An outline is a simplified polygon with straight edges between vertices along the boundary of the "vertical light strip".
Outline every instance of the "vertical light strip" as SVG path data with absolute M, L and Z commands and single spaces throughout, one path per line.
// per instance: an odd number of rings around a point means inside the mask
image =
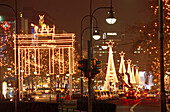
M 26 53 L 26 49 L 24 49 L 25 53 L 25 57 L 24 55 L 25 59 L 25 75 L 27 75 L 27 67 L 28 65 L 26 63 L 27 58 Z
M 20 65 L 20 56 L 21 58 L 20 53 L 20 48 L 18 48 L 18 83 L 19 95 L 19 100 L 20 98 L 20 88 L 21 90 L 20 85 L 20 68 L 21 70 Z
M 63 70 L 62 68 L 62 74 L 64 74 L 64 48 L 62 48 L 62 66 Z
M 50 59 L 51 55 L 50 48 L 49 49 L 49 75 L 51 75 L 51 60 Z
M 14 50 L 15 62 L 15 76 L 17 72 L 16 65 L 17 65 L 16 62 L 16 36 L 14 34 Z
M 30 57 L 29 54 L 30 56 L 30 51 L 29 50 L 31 49 L 28 49 L 28 75 L 30 75 Z
M 132 77 L 133 83 L 137 83 L 136 82 L 134 74 L 134 65 L 132 63 Z
M 71 59 L 72 63 L 72 73 L 74 73 L 74 51 L 72 46 L 72 52 L 71 57 L 72 55 L 72 61 Z
M 21 54 L 21 63 L 22 67 L 21 70 L 22 68 L 21 79 L 21 87 L 22 99 L 23 97 L 23 80 L 24 72 L 23 67 L 24 69 L 23 64 L 24 64 L 23 60 L 24 62 L 23 57 L 23 53 L 24 49 L 22 49 Z
M 40 49 L 38 47 L 38 68 L 39 66 L 38 71 L 39 76 L 40 74 L 40 66 L 41 68 L 40 61 L 40 55 L 41 57 L 40 53 Z
M 52 56 L 53 58 L 52 57 L 53 61 L 53 75 L 54 73 L 54 47 L 52 50 Z
M 36 48 L 34 48 L 34 54 L 35 64 L 35 74 L 37 71 L 37 67 L 36 66 L 37 66 L 36 62 L 37 62 L 36 52 Z
M 61 62 L 60 54 L 61 56 L 60 51 L 60 47 L 59 49 L 59 74 L 61 74 L 61 67 L 60 60 Z
M 71 66 L 72 68 L 71 61 L 71 57 L 70 52 L 71 54 L 70 49 L 71 48 L 68 48 L 69 52 L 68 51 L 69 55 L 68 54 L 69 58 L 69 83 L 70 89 L 69 87 L 70 91 L 70 97 L 72 94 L 72 72 L 71 68 L 72 70 Z
M 139 68 L 138 66 L 135 67 L 136 71 L 136 76 L 135 74 L 136 84 L 139 85 L 140 84 L 139 79 L 139 70 L 138 72 Z
M 70 52 L 70 48 L 68 48 L 69 53 L 68 51 L 69 63 L 69 74 L 71 74 L 71 57 Z

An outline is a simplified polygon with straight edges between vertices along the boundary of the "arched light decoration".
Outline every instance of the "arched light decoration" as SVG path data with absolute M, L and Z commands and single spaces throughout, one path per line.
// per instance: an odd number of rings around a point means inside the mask
M 112 9 L 109 11 L 109 15 L 106 19 L 106 22 L 109 24 L 114 24 L 116 22 L 116 18 L 114 17 L 114 13 Z
M 95 40 L 99 40 L 101 36 L 100 37 L 99 32 L 96 28 L 93 33 L 93 37 Z

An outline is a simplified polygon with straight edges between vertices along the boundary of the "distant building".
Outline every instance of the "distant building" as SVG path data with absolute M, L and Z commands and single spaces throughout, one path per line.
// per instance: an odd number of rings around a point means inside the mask
M 133 46 L 137 41 L 138 40 L 134 39 L 135 35 L 133 34 L 124 33 L 118 32 L 105 32 L 106 39 L 105 41 L 102 39 L 99 40 L 94 42 L 93 57 L 95 57 L 101 61 L 102 61 L 102 69 L 106 74 L 106 69 L 108 61 L 108 48 L 103 50 L 101 46 L 105 44 L 106 45 L 109 40 L 110 42 L 110 40 L 114 42 L 113 49 L 113 56 L 114 58 L 116 71 L 118 71 L 120 62 L 120 57 L 119 53 L 122 51 L 126 52 L 125 53 L 125 60 L 130 59 L 132 60 L 132 64 L 136 65 L 134 66 L 139 66 L 139 70 L 146 71 L 151 71 L 150 64 L 151 66 L 151 62 L 150 58 L 148 58 L 147 54 L 144 54 L 142 50 L 143 49 L 134 50 Z M 126 67 L 127 69 L 127 64 L 125 61 Z

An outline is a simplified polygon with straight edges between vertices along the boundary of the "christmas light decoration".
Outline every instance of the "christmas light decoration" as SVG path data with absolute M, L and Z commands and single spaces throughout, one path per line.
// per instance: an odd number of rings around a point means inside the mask
M 69 33 L 55 34 L 55 28 L 54 24 L 52 28 L 51 28 L 44 24 L 43 21 L 44 16 L 40 16 L 40 21 L 39 21 L 42 25 L 39 29 L 39 27 L 34 25 L 35 34 L 22 34 L 18 35 L 18 73 L 19 77 L 22 77 L 21 73 L 24 74 L 24 78 L 26 76 L 32 75 L 36 76 L 49 74 L 49 76 L 57 74 L 64 74 L 69 71 L 69 77 L 70 83 L 72 80 L 72 76 L 75 72 L 75 67 L 73 66 L 76 66 L 74 62 L 75 62 L 75 34 L 73 33 Z M 16 35 L 14 35 L 14 50 L 16 50 Z M 43 80 L 44 78 L 42 76 L 42 82 L 40 82 L 42 87 L 47 83 L 43 84 Z M 16 62 L 16 53 L 15 55 L 15 64 Z M 72 85 L 68 85 L 71 87 L 72 89 Z M 16 64 L 15 66 L 15 71 L 16 69 Z
M 160 73 L 160 68 L 159 55 L 160 53 L 159 48 L 160 50 L 159 40 L 158 29 L 159 31 L 158 16 L 158 10 L 159 8 L 158 3 L 152 0 L 150 1 L 151 7 L 152 12 L 153 10 L 153 16 L 152 14 L 153 21 L 142 26 L 141 27 L 139 30 L 139 32 L 143 35 L 141 36 L 143 41 L 142 40 L 140 44 L 144 49 L 144 51 L 143 52 L 148 54 L 151 57 L 149 57 L 152 63 L 151 64 L 151 69 L 153 73 L 154 74 Z M 168 66 L 170 58 L 170 53 L 167 54 L 166 52 L 170 50 L 170 32 L 169 28 L 170 20 L 170 4 L 169 0 L 163 0 L 163 15 L 164 15 L 163 19 L 164 23 L 163 22 L 164 40 L 163 48 L 164 50 L 164 69 L 166 74 L 169 68 L 170 70 L 170 67 Z M 155 85 L 159 84 L 159 80 L 160 81 L 156 75 L 154 75 L 153 76 L 153 80 L 157 80 L 156 79 L 158 80 L 153 82 L 155 82 Z
M 1 26 L 4 30 L 8 30 L 9 29 L 11 25 L 9 25 L 9 24 L 6 20 Z
M 124 74 L 123 78 L 124 77 L 123 81 L 124 80 L 127 85 L 129 85 L 128 82 L 128 76 L 124 73 L 126 73 L 125 63 L 123 62 L 125 62 L 124 57 L 125 54 L 122 50 L 120 54 L 119 52 L 121 59 L 120 63 L 119 72 L 120 74 Z
M 136 81 L 136 85 L 139 85 L 139 67 L 137 66 L 135 67 L 136 71 L 135 76 Z
M 135 82 L 134 73 L 132 73 L 131 64 L 132 60 L 129 59 L 127 60 L 128 66 L 127 72 L 130 76 L 130 83 L 133 84 L 137 82 Z
M 113 56 L 112 52 L 113 42 L 109 41 L 108 43 L 109 51 L 108 64 L 107 68 L 106 79 L 105 77 L 106 80 L 103 87 L 104 90 L 110 90 L 111 89 L 116 91 L 117 90 L 116 85 L 116 84 L 118 81 L 117 77 L 114 63 Z
M 131 69 L 131 78 L 132 82 L 130 83 L 135 84 L 136 84 L 135 76 L 134 71 L 134 65 L 132 63 L 131 67 L 132 71 Z

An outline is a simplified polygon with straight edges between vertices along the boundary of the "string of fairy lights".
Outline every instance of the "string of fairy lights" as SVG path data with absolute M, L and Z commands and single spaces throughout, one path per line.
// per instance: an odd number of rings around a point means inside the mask
M 13 26 L 14 26 L 13 22 L 7 21 L 1 21 L 0 34 L 1 38 L 0 39 L 0 62 L 1 72 L 0 72 L 2 80 L 4 78 L 10 77 L 8 76 L 13 77 L 14 77 L 15 70 L 13 69 L 15 64 L 14 65 L 14 60 L 13 53 L 14 55 L 13 46 L 14 46 L 13 41 L 13 36 L 12 36 L 14 32 L 14 30 Z M 4 27 L 4 24 L 9 24 L 7 26 L 5 25 Z M 10 22 L 11 25 L 9 25 Z
M 158 11 L 159 7 L 157 1 L 151 0 L 150 1 L 150 8 L 151 8 L 153 12 L 153 17 L 152 15 L 153 21 L 151 21 L 151 22 L 141 26 L 139 30 L 139 31 L 144 39 L 145 40 L 141 42 L 137 49 L 143 49 L 143 53 L 147 53 L 152 59 L 152 63 L 151 68 L 154 75 L 153 81 L 157 84 L 159 83 L 158 77 L 159 79 L 160 74 L 160 70 L 159 53 L 159 37 L 158 33 L 159 29 L 158 17 Z M 164 33 L 164 63 L 165 73 L 167 73 L 170 68 L 169 69 L 170 63 L 170 31 L 169 27 L 170 23 L 170 4 L 169 0 L 163 0 L 163 11 L 164 15 L 163 19 L 164 25 L 163 23 Z

